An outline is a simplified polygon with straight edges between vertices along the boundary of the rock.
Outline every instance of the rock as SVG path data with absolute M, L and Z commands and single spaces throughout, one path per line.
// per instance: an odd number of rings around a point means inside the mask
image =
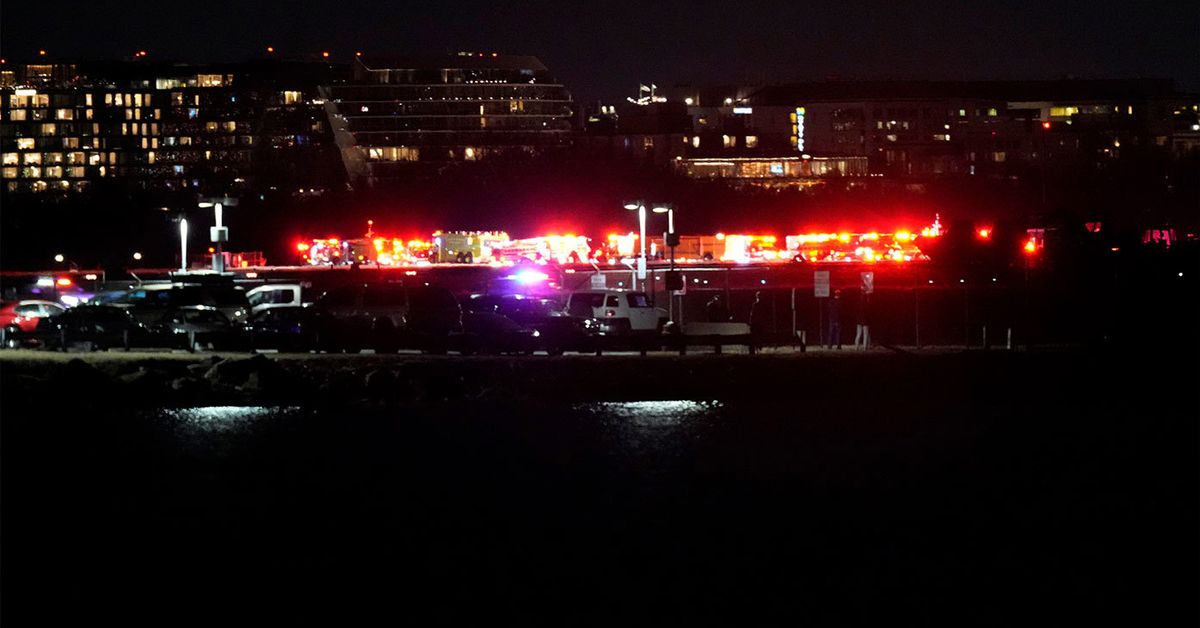
M 206 361 L 204 362 L 195 364 L 191 364 L 186 367 L 187 372 L 191 375 L 199 377 L 203 377 L 208 370 L 212 368 L 213 363 Z
M 387 369 L 378 369 L 368 372 L 364 379 L 364 387 L 367 394 L 371 397 L 375 398 L 384 397 L 394 392 L 396 385 L 396 375 L 391 371 Z
M 169 387 L 173 390 L 183 392 L 192 392 L 202 388 L 207 388 L 202 380 L 197 379 L 193 377 L 178 377 L 170 381 Z
M 241 386 L 246 382 L 252 372 L 273 368 L 279 369 L 275 363 L 261 354 L 257 354 L 248 358 L 221 360 L 214 361 L 212 366 L 205 372 L 204 377 L 208 381 L 219 384 L 231 386 Z

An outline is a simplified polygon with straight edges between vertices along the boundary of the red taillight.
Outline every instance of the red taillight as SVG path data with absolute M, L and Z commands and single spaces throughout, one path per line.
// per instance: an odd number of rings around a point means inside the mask
M 57 279 L 56 283 L 58 286 L 65 287 L 72 286 L 73 282 L 70 278 L 66 277 L 62 277 Z

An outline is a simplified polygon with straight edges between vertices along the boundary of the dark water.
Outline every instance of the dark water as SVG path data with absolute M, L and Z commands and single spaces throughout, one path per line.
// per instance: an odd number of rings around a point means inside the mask
M 403 621 L 478 625 L 513 619 L 555 624 L 856 624 L 952 622 L 961 625 L 1070 624 L 1123 617 L 1143 624 L 1194 617 L 1197 552 L 1196 418 L 1185 403 L 1145 413 L 1138 403 L 1073 394 L 1031 402 L 930 391 L 905 397 L 747 402 L 668 401 L 550 406 L 446 404 L 385 411 L 236 407 L 46 417 L 9 413 L 4 417 L 4 613 L 15 625 L 47 625 L 71 618 L 111 618 L 169 626 L 191 620 L 344 623 L 368 615 Z

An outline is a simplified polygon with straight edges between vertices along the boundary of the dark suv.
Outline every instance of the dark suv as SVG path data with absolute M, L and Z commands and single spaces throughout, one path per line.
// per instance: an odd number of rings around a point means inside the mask
M 402 347 L 424 349 L 438 352 L 445 351 L 449 336 L 462 331 L 462 313 L 455 296 L 444 287 L 424 285 L 407 286 L 401 283 L 358 283 L 329 290 L 316 300 L 315 307 L 344 322 L 347 332 L 347 349 L 354 350 L 369 346 L 378 350 L 388 351 Z

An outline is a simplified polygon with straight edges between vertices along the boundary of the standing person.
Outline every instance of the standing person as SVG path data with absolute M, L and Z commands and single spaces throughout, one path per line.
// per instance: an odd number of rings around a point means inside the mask
M 729 311 L 720 293 L 717 293 L 706 305 L 706 314 L 710 322 L 728 322 L 730 319 Z
M 835 347 L 840 350 L 841 349 L 840 328 L 840 318 L 841 290 L 839 289 L 834 291 L 833 296 L 827 299 L 827 337 L 826 335 L 827 348 Z
M 870 295 L 864 291 L 860 290 L 857 304 L 856 319 L 856 327 L 855 348 L 865 350 L 870 348 L 869 310 L 870 306 Z
M 761 291 L 756 291 L 753 303 L 750 308 L 748 323 L 749 323 L 752 335 L 762 335 L 766 333 L 767 329 L 767 306 L 763 300 Z

